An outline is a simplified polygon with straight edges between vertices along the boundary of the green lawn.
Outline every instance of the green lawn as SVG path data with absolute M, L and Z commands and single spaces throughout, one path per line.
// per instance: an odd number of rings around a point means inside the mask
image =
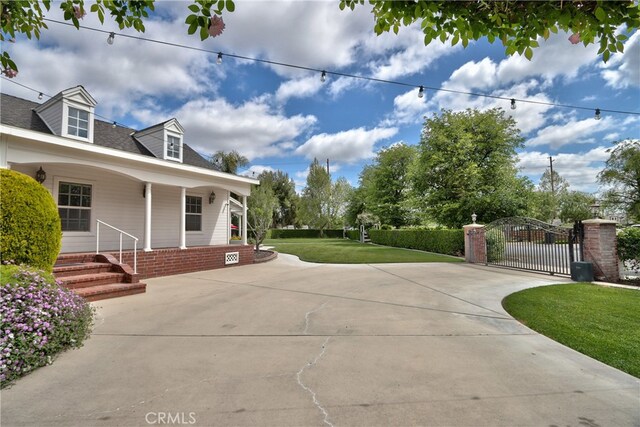
M 264 241 L 263 245 L 274 246 L 277 252 L 296 255 L 302 260 L 310 262 L 348 264 L 375 263 L 439 262 L 461 262 L 463 259 L 444 255 L 411 250 L 366 244 L 344 239 L 312 239 L 293 238 L 289 239 L 268 239 Z
M 503 300 L 503 307 L 514 317 L 532 329 L 580 352 L 635 376 L 640 378 L 640 291 L 620 288 L 609 288 L 586 283 L 547 286 L 529 289 L 512 294 Z

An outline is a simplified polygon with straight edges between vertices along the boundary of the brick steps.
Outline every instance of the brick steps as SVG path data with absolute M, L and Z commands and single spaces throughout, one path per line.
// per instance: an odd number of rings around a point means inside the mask
M 73 290 L 79 295 L 90 301 L 94 301 L 131 295 L 138 294 L 146 292 L 146 284 L 139 282 L 137 283 L 116 283 L 78 288 Z
M 81 274 L 59 278 L 63 283 L 64 286 L 70 289 L 74 289 L 116 283 L 123 282 L 125 276 L 123 273 L 111 272 L 105 272 L 103 273 L 99 273 Z
M 89 301 L 94 301 L 142 293 L 146 292 L 146 284 L 140 283 L 138 275 L 133 273 L 130 267 L 125 264 L 119 264 L 111 255 L 83 254 L 64 254 L 59 257 L 53 271 L 56 278 L 61 281 L 63 286 L 72 290 Z
M 80 263 L 56 265 L 53 271 L 56 277 L 60 279 L 70 276 L 74 276 L 80 274 L 94 274 L 110 272 L 111 270 L 111 264 L 107 263 L 93 262 L 87 262 L 85 263 Z

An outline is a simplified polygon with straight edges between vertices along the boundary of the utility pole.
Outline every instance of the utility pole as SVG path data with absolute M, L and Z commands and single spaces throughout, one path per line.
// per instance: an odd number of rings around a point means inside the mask
M 553 167 L 553 160 L 552 156 L 549 156 L 550 168 L 550 180 L 552 196 L 553 195 L 555 196 L 554 182 Z
M 330 162 L 328 157 L 326 161 L 327 167 L 326 165 L 327 173 L 328 174 L 330 175 Z

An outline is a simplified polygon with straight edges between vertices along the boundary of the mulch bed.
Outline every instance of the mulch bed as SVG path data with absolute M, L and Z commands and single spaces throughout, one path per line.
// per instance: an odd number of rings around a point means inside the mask
M 268 250 L 261 250 L 259 251 L 254 251 L 254 261 L 255 263 L 266 262 L 271 260 L 277 258 L 277 252 Z

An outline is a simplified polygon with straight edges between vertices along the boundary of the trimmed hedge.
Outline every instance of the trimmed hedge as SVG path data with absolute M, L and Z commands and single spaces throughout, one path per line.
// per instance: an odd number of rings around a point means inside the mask
M 352 240 L 359 241 L 360 237 L 360 233 L 359 230 L 355 229 L 357 230 L 347 230 L 347 235 L 348 239 Z
M 393 230 L 378 230 L 372 229 L 367 231 L 372 242 L 381 245 L 406 248 L 457 256 L 462 256 L 464 253 L 464 234 L 463 230 L 432 229 L 418 230 L 407 229 Z
M 1 261 L 13 261 L 17 264 L 25 264 L 51 272 L 61 247 L 61 223 L 57 207 L 50 193 L 41 185 L 32 178 L 16 171 L 5 169 L 0 169 L 0 198 L 2 205 L 0 217 L 0 233 Z
M 271 229 L 267 235 L 267 238 L 275 239 L 296 238 L 321 238 L 321 230 L 317 229 Z M 322 231 L 322 237 L 329 238 L 343 238 L 343 229 L 328 229 Z

